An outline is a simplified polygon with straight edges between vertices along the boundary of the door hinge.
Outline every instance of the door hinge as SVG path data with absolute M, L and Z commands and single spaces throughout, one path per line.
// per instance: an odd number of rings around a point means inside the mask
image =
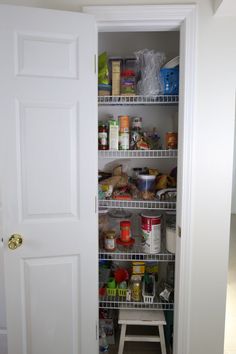
M 96 342 L 98 339 L 98 325 L 96 320 L 96 329 L 95 327 L 96 333 Z
M 182 227 L 178 226 L 178 236 L 181 237 L 181 228 Z
M 97 212 L 97 196 L 95 196 L 95 215 Z
M 97 67 L 97 57 L 95 53 L 94 58 L 94 71 L 96 75 L 97 69 L 96 70 Z

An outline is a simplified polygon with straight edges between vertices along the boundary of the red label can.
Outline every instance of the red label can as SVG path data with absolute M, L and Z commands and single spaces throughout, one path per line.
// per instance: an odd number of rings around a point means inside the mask
M 141 219 L 142 241 L 143 247 L 143 251 L 144 253 L 153 254 L 160 253 L 161 251 L 161 216 L 154 216 L 141 214 Z

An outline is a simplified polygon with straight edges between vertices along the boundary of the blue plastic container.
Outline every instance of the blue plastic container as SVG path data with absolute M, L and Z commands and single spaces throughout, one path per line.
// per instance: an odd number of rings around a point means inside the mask
M 160 78 L 162 90 L 162 93 L 165 95 L 178 95 L 179 91 L 179 66 L 177 66 L 177 67 L 169 69 L 170 68 L 162 68 L 160 71 Z

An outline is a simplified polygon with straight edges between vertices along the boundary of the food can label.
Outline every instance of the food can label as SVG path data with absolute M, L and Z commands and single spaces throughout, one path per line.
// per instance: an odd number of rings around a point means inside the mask
M 142 216 L 141 227 L 142 231 L 142 235 L 143 251 L 146 253 L 152 254 L 159 253 L 161 250 L 161 221 L 160 217 L 154 217 L 156 218 Z
M 107 133 L 105 132 L 102 132 L 98 133 L 98 135 L 99 145 L 104 146 L 106 146 L 108 141 L 107 138 Z
M 129 150 L 129 133 L 120 133 L 119 138 L 119 146 L 120 150 Z
M 115 239 L 110 239 L 106 238 L 105 241 L 105 245 L 104 245 L 106 250 L 108 251 L 111 250 L 111 251 L 115 249 Z

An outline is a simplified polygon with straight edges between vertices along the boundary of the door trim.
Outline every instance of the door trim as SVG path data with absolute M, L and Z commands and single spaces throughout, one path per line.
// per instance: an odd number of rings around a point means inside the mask
M 178 165 L 178 189 L 177 212 L 177 224 L 181 229 L 181 238 L 177 237 L 176 266 L 175 306 L 174 327 L 174 345 L 173 343 L 174 354 L 189 354 L 189 340 L 191 331 L 190 324 L 190 307 L 191 291 L 190 293 L 192 240 L 193 232 L 191 224 L 193 209 L 192 193 L 193 149 L 192 145 L 195 119 L 196 95 L 196 61 L 197 45 L 196 41 L 197 23 L 197 5 L 190 4 L 188 5 L 152 5 L 130 6 L 89 6 L 83 7 L 83 12 L 94 15 L 97 25 L 98 32 L 171 31 L 176 30 L 180 30 L 180 88 L 179 111 L 179 130 Z

